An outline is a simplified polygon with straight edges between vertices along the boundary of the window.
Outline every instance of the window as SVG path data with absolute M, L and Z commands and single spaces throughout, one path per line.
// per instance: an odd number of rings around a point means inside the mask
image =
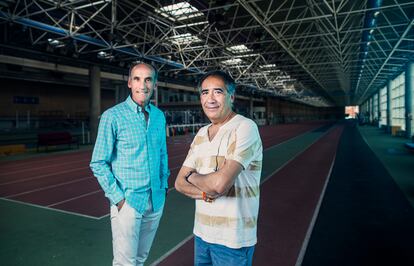
M 400 126 L 402 130 L 405 130 L 405 101 L 404 96 L 405 98 L 405 73 L 400 74 L 398 77 L 391 81 L 391 125 L 394 126 Z
M 379 90 L 381 91 L 379 92 L 380 96 L 380 117 L 379 124 L 380 126 L 385 125 L 386 127 L 387 123 L 387 87 L 385 87 Z
M 373 117 L 374 121 L 378 121 L 378 109 L 379 111 L 378 106 L 378 93 L 374 95 L 372 99 L 373 101 Z

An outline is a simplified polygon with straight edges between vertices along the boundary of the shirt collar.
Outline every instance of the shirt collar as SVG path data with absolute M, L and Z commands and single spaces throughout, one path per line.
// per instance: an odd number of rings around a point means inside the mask
M 140 112 L 142 111 L 142 107 L 138 105 L 138 104 L 133 101 L 131 95 L 129 95 L 127 99 L 125 101 L 130 108 L 136 112 Z M 151 108 L 151 104 L 148 103 L 144 108 L 147 113 L 150 113 Z

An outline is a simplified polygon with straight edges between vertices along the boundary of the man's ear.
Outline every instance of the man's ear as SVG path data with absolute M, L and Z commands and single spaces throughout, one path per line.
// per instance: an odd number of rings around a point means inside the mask
M 131 88 L 131 78 L 128 78 L 128 82 L 127 85 L 128 83 L 128 88 L 132 89 Z

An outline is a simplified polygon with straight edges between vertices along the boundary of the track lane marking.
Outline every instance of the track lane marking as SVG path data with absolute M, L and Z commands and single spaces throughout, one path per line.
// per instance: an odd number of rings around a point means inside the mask
M 302 151 L 297 154 L 293 157 L 288 160 L 278 168 L 274 170 L 271 174 L 268 175 L 261 181 L 260 186 L 262 186 L 264 182 L 265 182 L 282 169 L 288 164 L 314 144 L 319 140 L 337 127 L 338 126 L 334 125 L 332 127 L 318 138 L 317 138 L 307 146 L 302 149 Z M 167 252 L 170 255 L 177 250 L 191 239 L 194 235 L 192 234 L 188 236 L 183 240 Z M 292 140 L 307 133 L 309 133 L 314 130 L 309 130 L 309 131 L 277 144 L 273 146 L 267 148 L 262 151 L 272 150 L 271 149 L 280 145 L 284 143 L 290 142 Z M 155 266 L 160 263 L 169 256 L 162 256 L 163 258 L 162 260 L 158 259 L 154 262 L 149 265 L 151 266 Z M 169 251 L 174 250 L 173 252 Z
M 88 193 L 82 194 L 76 197 L 74 197 L 58 202 L 48 205 L 47 206 L 47 207 L 51 207 L 59 205 L 65 203 L 85 197 L 101 192 L 103 192 L 102 189 L 98 189 L 100 190 L 96 190 Z
M 61 186 L 78 182 L 89 179 L 94 178 L 93 176 L 86 176 L 88 177 L 84 177 L 70 181 L 57 184 L 53 185 L 51 185 L 35 189 L 32 190 L 19 193 L 6 196 L 5 198 L 11 198 L 19 196 L 41 191 L 46 190 L 51 188 L 55 188 Z

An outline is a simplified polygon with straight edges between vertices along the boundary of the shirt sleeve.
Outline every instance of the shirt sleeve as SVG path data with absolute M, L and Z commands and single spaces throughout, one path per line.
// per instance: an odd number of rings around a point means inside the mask
M 235 130 L 232 135 L 229 142 L 227 151 L 226 160 L 234 160 L 238 162 L 242 165 L 244 169 L 247 169 L 248 165 L 257 157 L 257 153 L 260 152 L 262 146 L 260 137 L 259 132 L 257 126 L 254 122 L 250 120 L 246 120 L 241 123 Z
M 124 193 L 118 185 L 116 179 L 113 174 L 111 164 L 116 138 L 116 129 L 115 120 L 108 111 L 102 114 L 99 125 L 97 137 L 92 156 L 90 167 L 94 175 L 97 179 L 105 194 L 112 204 L 116 204 L 124 198 Z
M 160 156 L 160 174 L 162 187 L 167 189 L 168 187 L 168 178 L 170 174 L 170 172 L 168 166 L 168 157 L 166 139 L 166 126 L 165 117 L 163 117 L 163 123 L 162 128 L 164 129 L 162 135 L 161 139 L 162 139 L 161 145 Z

